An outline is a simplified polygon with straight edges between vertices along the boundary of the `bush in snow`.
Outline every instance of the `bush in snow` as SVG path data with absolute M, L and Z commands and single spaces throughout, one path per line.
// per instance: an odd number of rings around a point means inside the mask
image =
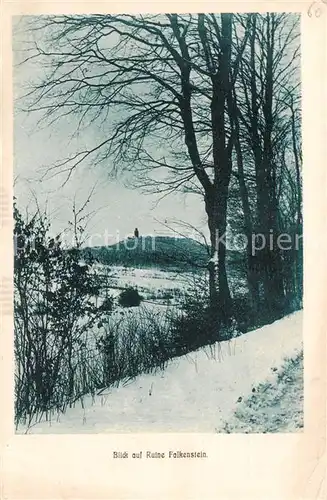
M 124 290 L 121 293 L 119 297 L 119 304 L 123 307 L 138 307 L 143 299 L 136 288 L 130 287 L 129 287 Z
M 96 307 L 93 298 L 99 294 L 102 283 L 98 275 L 92 272 L 92 258 L 85 255 L 82 263 L 78 248 L 64 249 L 59 238 L 54 239 L 49 236 L 49 223 L 45 215 L 38 213 L 27 222 L 14 204 L 14 239 L 16 244 L 14 262 L 14 313 L 16 369 L 15 376 L 15 412 L 16 422 L 39 413 L 46 412 L 54 408 L 63 409 L 84 394 L 92 390 L 94 383 L 95 370 L 91 374 L 87 333 L 103 317 L 104 311 Z M 112 309 L 109 301 L 106 305 L 106 315 Z
M 213 343 L 220 339 L 220 332 L 216 321 L 216 317 L 213 318 L 210 309 L 209 302 L 207 276 L 202 276 L 202 278 L 197 274 L 190 281 L 184 296 L 180 297 L 180 303 L 183 314 L 173 318 L 171 327 L 175 350 L 177 354 L 182 354 L 198 348 L 204 345 Z
M 174 309 L 166 309 L 161 312 L 146 307 L 121 315 L 118 321 L 111 318 L 104 324 L 104 332 L 97 342 L 97 346 L 102 358 L 103 375 L 102 388 L 110 385 L 117 381 L 132 378 L 139 374 L 156 368 L 163 369 L 167 361 L 173 357 L 176 353 L 171 330 L 172 318 L 180 314 Z
M 114 302 L 112 297 L 106 297 L 103 301 L 101 305 L 99 306 L 99 310 L 103 311 L 104 312 L 108 312 L 110 313 L 112 311 Z
M 212 317 L 210 309 L 205 303 L 199 303 L 190 297 L 183 305 L 183 310 L 184 314 L 178 317 L 173 321 L 172 328 L 172 335 L 176 352 L 178 355 L 183 354 L 196 349 L 202 346 L 213 343 L 221 339 L 219 329 L 215 318 Z

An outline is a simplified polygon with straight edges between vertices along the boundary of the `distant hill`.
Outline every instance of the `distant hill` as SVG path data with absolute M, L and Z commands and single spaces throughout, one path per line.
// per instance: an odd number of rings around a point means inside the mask
M 92 256 L 100 263 L 108 265 L 124 265 L 130 267 L 134 266 L 145 267 L 158 267 L 182 269 L 201 267 L 205 267 L 208 260 L 208 256 L 206 248 L 204 245 L 190 238 L 177 238 L 162 236 L 151 237 L 151 235 L 137 238 L 130 238 L 110 246 L 84 248 L 83 252 L 91 252 Z

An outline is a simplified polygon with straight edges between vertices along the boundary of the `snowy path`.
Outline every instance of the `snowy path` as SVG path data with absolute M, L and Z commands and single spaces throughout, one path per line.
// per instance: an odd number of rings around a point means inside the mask
M 249 396 L 253 387 L 264 381 L 273 381 L 276 377 L 276 368 L 280 368 L 285 357 L 293 356 L 302 349 L 302 312 L 297 312 L 276 322 L 229 341 L 214 345 L 214 352 L 208 347 L 171 361 L 165 371 L 154 374 L 141 375 L 127 385 L 109 389 L 103 394 L 93 399 L 87 395 L 82 404 L 77 402 L 75 407 L 67 410 L 64 415 L 52 415 L 52 422 L 40 422 L 29 429 L 29 433 L 87 433 L 130 432 L 214 432 L 223 428 L 224 423 L 231 417 L 238 405 L 237 400 Z M 23 427 L 17 432 L 24 432 Z

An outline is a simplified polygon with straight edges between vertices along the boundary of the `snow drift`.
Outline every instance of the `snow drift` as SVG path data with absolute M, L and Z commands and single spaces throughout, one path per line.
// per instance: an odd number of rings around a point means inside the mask
M 232 416 L 239 402 L 249 395 L 254 387 L 264 381 L 273 381 L 276 376 L 276 369 L 280 368 L 285 358 L 295 356 L 302 348 L 302 311 L 292 314 L 282 319 L 234 339 L 200 349 L 181 357 L 171 360 L 164 371 L 141 375 L 128 383 L 121 382 L 120 386 L 109 388 L 94 398 L 87 396 L 64 414 L 56 414 L 48 415 L 48 419 L 34 424 L 29 429 L 19 426 L 18 433 L 95 433 L 140 432 L 213 432 L 222 430 L 225 422 Z

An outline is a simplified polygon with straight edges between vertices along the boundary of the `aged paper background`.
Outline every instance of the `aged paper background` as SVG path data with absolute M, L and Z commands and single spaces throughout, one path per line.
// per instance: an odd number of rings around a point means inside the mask
M 1 285 L 0 347 L 1 371 L 1 423 L 0 498 L 19 499 L 81 498 L 85 499 L 208 498 L 231 499 L 275 499 L 326 498 L 324 479 L 325 475 L 326 351 L 326 229 L 327 77 L 327 4 L 320 0 L 316 2 L 246 2 L 192 1 L 138 2 L 123 0 L 112 2 L 48 1 L 3 1 L 1 6 L 2 20 L 2 112 L 1 213 L 0 267 Z M 303 142 L 304 176 L 304 218 L 305 268 L 304 319 L 305 402 L 305 426 L 304 433 L 264 435 L 161 434 L 73 435 L 15 436 L 13 424 L 13 345 L 12 296 L 12 157 L 13 139 L 11 45 L 11 18 L 12 14 L 136 12 L 171 12 L 268 11 L 293 11 L 302 13 Z M 112 460 L 112 450 L 137 451 L 141 449 L 160 451 L 181 448 L 206 450 L 208 458 L 204 460 Z

